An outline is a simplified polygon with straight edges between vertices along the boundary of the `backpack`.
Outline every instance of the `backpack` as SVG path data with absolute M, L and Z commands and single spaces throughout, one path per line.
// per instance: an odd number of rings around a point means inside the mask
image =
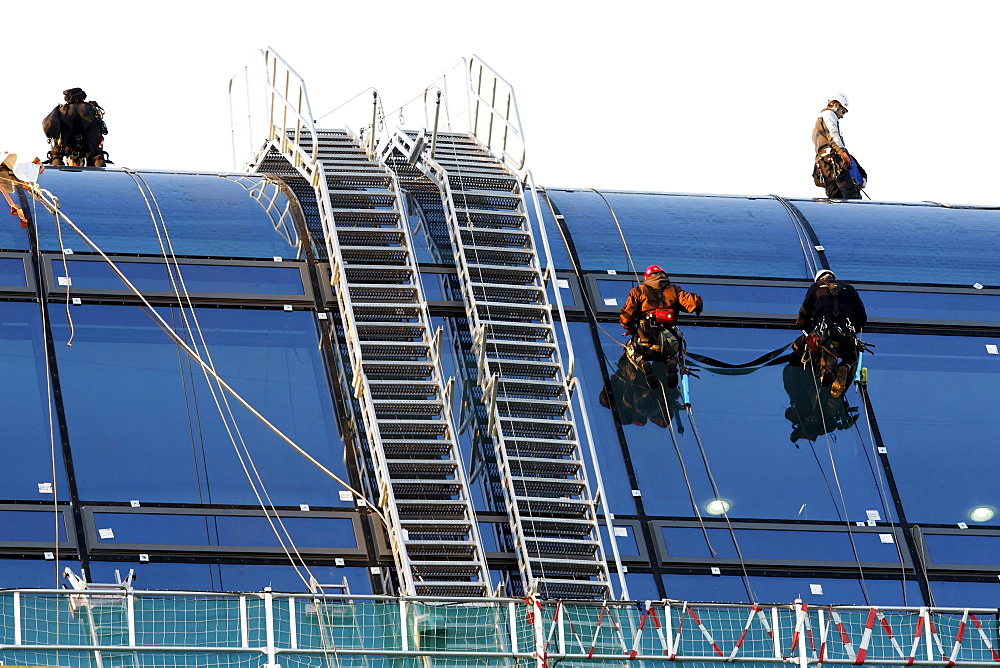
M 42 120 L 42 127 L 46 137 L 52 139 L 58 139 L 61 135 L 61 110 L 59 104 Z

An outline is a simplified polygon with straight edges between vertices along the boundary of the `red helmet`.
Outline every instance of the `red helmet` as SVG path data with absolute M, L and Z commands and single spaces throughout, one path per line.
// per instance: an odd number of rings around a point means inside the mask
M 648 278 L 652 275 L 656 273 L 667 273 L 662 268 L 656 265 L 651 265 L 647 267 L 644 273 L 644 278 Z

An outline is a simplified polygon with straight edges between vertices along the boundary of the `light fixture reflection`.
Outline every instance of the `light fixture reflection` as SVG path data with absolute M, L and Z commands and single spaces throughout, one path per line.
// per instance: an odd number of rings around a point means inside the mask
M 705 507 L 706 513 L 713 515 L 721 515 L 728 512 L 732 504 L 728 500 L 722 499 L 713 499 L 706 503 Z
M 992 507 L 981 506 L 973 509 L 970 513 L 970 517 L 973 521 L 980 522 L 985 522 L 991 520 L 995 515 L 995 511 Z

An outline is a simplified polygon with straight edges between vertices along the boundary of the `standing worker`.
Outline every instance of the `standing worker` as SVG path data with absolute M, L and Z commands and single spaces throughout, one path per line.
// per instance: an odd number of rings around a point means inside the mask
M 825 188 L 827 197 L 834 199 L 861 199 L 860 189 L 866 185 L 866 174 L 857 162 L 848 152 L 840 131 L 839 122 L 848 112 L 848 98 L 842 93 L 834 93 L 830 98 L 827 106 L 820 114 L 815 124 L 812 136 L 816 154 L 813 175 L 815 185 Z
M 659 384 L 653 375 L 651 361 L 661 361 L 667 364 L 667 387 L 676 387 L 678 382 L 678 354 L 681 350 L 683 337 L 674 325 L 677 311 L 700 314 L 703 308 L 703 301 L 700 296 L 685 291 L 672 283 L 666 272 L 657 265 L 650 265 L 644 272 L 644 281 L 631 290 L 620 312 L 620 323 L 626 331 L 623 335 L 633 337 L 626 347 L 626 356 L 643 372 L 650 387 L 655 387 Z

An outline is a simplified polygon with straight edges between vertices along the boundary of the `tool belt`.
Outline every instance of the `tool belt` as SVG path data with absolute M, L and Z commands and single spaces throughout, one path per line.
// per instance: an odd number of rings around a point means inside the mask
M 824 187 L 826 183 L 830 183 L 834 182 L 845 172 L 850 169 L 839 151 L 827 146 L 817 155 L 814 167 L 813 174 L 814 184 L 819 187 Z

